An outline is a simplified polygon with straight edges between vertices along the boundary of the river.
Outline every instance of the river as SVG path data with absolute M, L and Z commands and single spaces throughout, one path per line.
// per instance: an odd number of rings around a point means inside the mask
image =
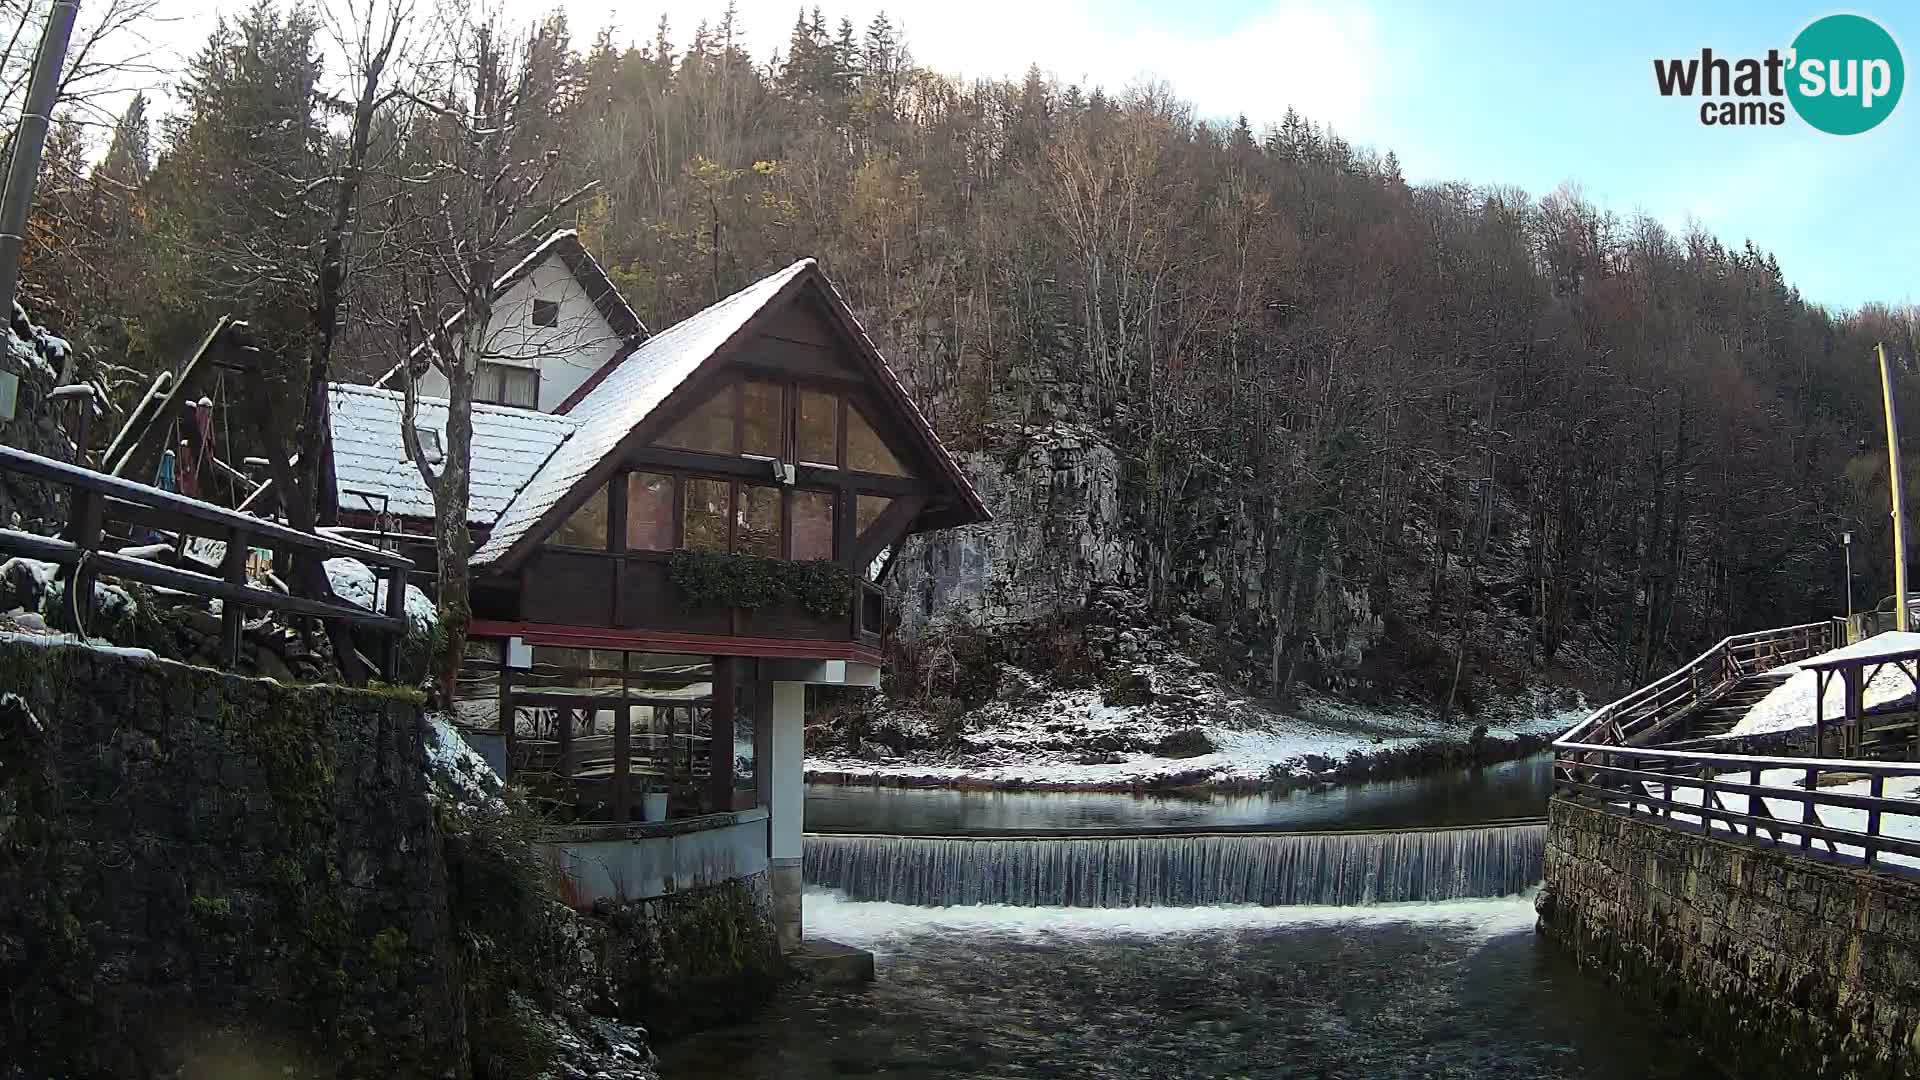
M 1205 799 L 1119 793 L 1014 792 L 815 785 L 807 787 L 805 819 L 809 831 L 890 833 L 929 835 L 999 831 L 1257 827 L 1284 830 L 1409 828 L 1467 824 L 1542 815 L 1551 786 L 1550 755 L 1537 756 L 1482 768 L 1456 770 L 1415 778 L 1300 789 L 1282 794 L 1218 795 Z
M 878 981 L 858 988 L 793 987 L 755 1022 L 659 1046 L 663 1077 L 782 1078 L 1194 1077 L 1674 1080 L 1714 1073 L 1690 1044 L 1535 938 L 1531 895 L 1336 906 L 1121 906 L 1159 903 L 1132 893 L 1054 891 L 1084 906 L 924 906 L 863 900 L 812 887 L 805 904 L 807 932 L 867 948 L 877 955 Z M 1544 759 L 1440 776 L 1275 796 L 1174 800 L 1112 794 L 1008 793 L 817 787 L 808 790 L 808 829 L 885 836 L 989 836 L 990 840 L 898 840 L 896 845 L 1051 845 L 1112 848 L 1104 865 L 1140 875 L 1150 863 L 1121 845 L 1190 845 L 1194 838 L 1150 836 L 1158 829 L 1428 830 L 1390 836 L 1386 858 L 1430 862 L 1440 838 L 1540 828 L 1472 825 L 1542 815 L 1550 779 Z M 1228 848 L 1297 843 L 1374 844 L 1362 835 L 1329 837 L 1200 837 Z M 1520 891 L 1516 877 L 1448 872 L 1438 877 L 1466 889 Z M 1005 840 L 1011 830 L 1092 829 L 1095 838 Z M 1288 874 L 1312 876 L 1312 866 L 1286 853 Z M 1204 855 L 1164 866 L 1224 865 Z M 815 845 L 824 849 L 856 840 L 840 836 Z M 1326 874 L 1352 873 L 1329 859 Z M 954 895 L 950 881 L 929 895 Z

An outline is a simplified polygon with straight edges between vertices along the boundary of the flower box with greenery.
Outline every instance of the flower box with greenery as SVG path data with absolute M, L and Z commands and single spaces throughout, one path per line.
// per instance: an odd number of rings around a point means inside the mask
M 796 607 L 823 621 L 847 616 L 851 602 L 852 576 L 844 566 L 831 560 L 791 561 L 752 555 L 679 550 L 672 554 L 669 575 L 684 608 L 722 607 L 749 610 Z

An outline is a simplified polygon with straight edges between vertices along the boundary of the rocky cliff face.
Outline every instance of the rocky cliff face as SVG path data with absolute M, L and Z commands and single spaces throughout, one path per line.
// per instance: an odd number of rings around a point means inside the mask
M 944 624 L 1006 628 L 1081 610 L 1093 588 L 1106 584 L 1128 587 L 1137 578 L 1121 509 L 1121 466 L 1115 451 L 1092 429 L 1080 426 L 1023 427 L 1007 435 L 1003 451 L 969 451 L 958 457 L 995 519 L 990 524 L 915 538 L 904 551 L 894 576 L 903 630 L 910 635 L 938 629 Z
M 1169 585 L 1156 610 L 1150 610 L 1140 525 L 1128 505 L 1123 462 L 1112 444 L 1090 425 L 1052 424 L 1008 429 L 994 448 L 957 455 L 995 519 L 989 524 L 916 537 L 904 549 L 889 586 L 899 605 L 901 635 L 910 642 L 978 629 L 1017 634 L 1042 627 L 1051 634 L 1062 624 L 1079 625 L 1096 664 L 1142 660 L 1142 645 L 1157 630 L 1169 631 L 1216 667 L 1229 666 L 1253 685 L 1275 680 L 1274 637 L 1291 634 L 1293 679 L 1335 690 L 1350 682 L 1386 629 L 1364 592 L 1341 587 L 1326 570 L 1341 559 L 1332 551 L 1299 587 L 1313 597 L 1305 625 L 1283 631 L 1254 592 L 1235 605 L 1249 609 L 1234 621 L 1216 617 L 1226 605 L 1227 575 L 1208 571 Z M 1242 580 L 1266 572 L 1267 552 L 1234 536 L 1246 530 L 1216 529 L 1189 541 L 1206 549 L 1203 561 L 1214 568 L 1237 561 Z
M 1094 424 L 1000 424 L 985 447 L 958 456 L 995 518 L 990 524 L 915 537 L 904 549 L 888 585 L 899 606 L 899 692 L 967 700 L 1008 662 L 1065 687 L 1103 685 L 1113 672 L 1156 659 L 1149 645 L 1166 641 L 1207 669 L 1256 694 L 1322 692 L 1380 705 L 1408 704 L 1472 714 L 1478 687 L 1504 696 L 1547 682 L 1598 690 L 1605 661 L 1591 628 L 1575 628 L 1551 669 L 1540 660 L 1538 614 L 1526 582 L 1530 539 L 1523 511 L 1499 491 L 1492 492 L 1476 529 L 1441 528 L 1430 508 L 1448 503 L 1445 490 L 1415 490 L 1398 506 L 1342 506 L 1340 512 L 1357 521 L 1383 517 L 1396 523 L 1392 537 L 1328 528 L 1292 511 L 1206 493 L 1151 521 L 1133 465 Z M 1384 545 L 1394 555 L 1383 563 L 1366 544 Z

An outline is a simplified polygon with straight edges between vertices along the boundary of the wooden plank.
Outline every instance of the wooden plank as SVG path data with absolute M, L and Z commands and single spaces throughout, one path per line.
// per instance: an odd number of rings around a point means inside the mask
M 349 624 L 395 633 L 403 633 L 405 627 L 382 615 L 349 605 L 339 606 L 244 586 L 236 587 L 222 580 L 102 550 L 90 556 L 101 574 L 242 604 L 327 619 L 339 619 Z M 67 541 L 8 530 L 0 530 L 0 551 L 70 565 L 78 562 L 80 551 Z
M 1704 820 L 1722 820 L 1730 824 L 1746 825 L 1748 829 L 1771 833 L 1780 828 L 1803 833 L 1829 844 L 1844 844 L 1863 848 L 1865 834 L 1823 826 L 1803 825 L 1790 822 L 1784 823 L 1754 815 L 1689 806 L 1679 809 L 1680 814 L 1695 814 Z M 1654 815 L 1636 813 L 1623 805 L 1628 798 L 1617 790 L 1575 781 L 1561 780 L 1558 786 L 1564 790 L 1588 796 L 1605 805 L 1621 807 L 1634 817 L 1650 817 Z M 1882 850 L 1920 859 L 1920 841 L 1882 835 L 1876 840 Z M 1744 833 L 1730 828 L 1725 831 L 1710 831 L 1709 835 L 1724 839 L 1756 839 L 1751 832 Z
M 0 469 L 75 488 L 94 492 L 135 505 L 172 510 L 199 523 L 218 527 L 214 535 L 224 535 L 229 529 L 240 528 L 273 543 L 330 557 L 348 557 L 378 565 L 411 567 L 410 561 L 394 554 L 354 542 L 305 533 L 265 519 L 253 517 L 205 502 L 0 444 Z

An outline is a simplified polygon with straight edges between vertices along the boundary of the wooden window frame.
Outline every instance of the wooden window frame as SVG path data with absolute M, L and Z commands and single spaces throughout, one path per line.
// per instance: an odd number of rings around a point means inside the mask
M 476 362 L 475 382 L 477 390 L 481 368 L 493 368 L 530 375 L 533 383 L 532 405 L 520 405 L 489 397 L 482 397 L 476 393 L 473 398 L 473 404 L 485 404 L 511 408 L 539 410 L 541 380 L 539 368 L 482 359 Z M 504 378 L 501 384 L 503 397 L 505 390 Z

